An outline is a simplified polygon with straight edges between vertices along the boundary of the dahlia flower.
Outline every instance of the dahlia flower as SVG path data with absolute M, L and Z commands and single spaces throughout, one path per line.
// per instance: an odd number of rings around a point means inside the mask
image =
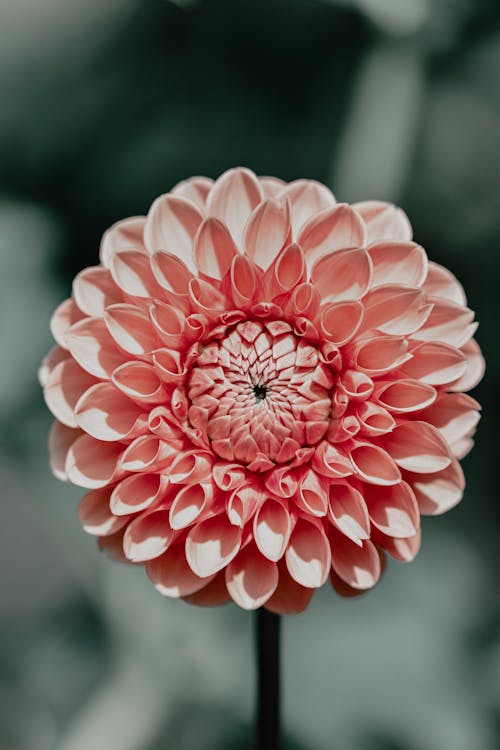
M 146 217 L 131 217 L 112 226 L 103 236 L 99 264 L 76 275 L 72 296 L 58 307 L 50 324 L 57 345 L 46 357 L 40 371 L 46 402 L 56 418 L 50 437 L 51 465 L 56 476 L 88 489 L 78 508 L 83 529 L 98 537 L 100 547 L 116 559 L 142 565 L 159 593 L 206 606 L 232 599 L 246 610 L 263 606 L 275 613 L 301 612 L 328 578 L 341 595 L 353 595 L 375 586 L 387 555 L 403 562 L 413 559 L 420 546 L 420 514 L 441 514 L 460 501 L 465 485 L 459 461 L 470 449 L 479 414 L 479 403 L 464 393 L 477 384 L 483 374 L 483 358 L 473 337 L 476 327 L 461 286 L 449 271 L 428 259 L 424 249 L 412 240 L 412 229 L 404 211 L 384 202 L 338 203 L 326 186 L 307 179 L 286 184 L 273 177 L 257 178 L 249 169 L 232 169 L 214 181 L 200 176 L 184 181 L 154 201 Z

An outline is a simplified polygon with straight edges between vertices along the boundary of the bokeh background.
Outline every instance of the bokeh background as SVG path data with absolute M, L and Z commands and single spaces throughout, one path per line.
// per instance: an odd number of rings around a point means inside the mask
M 144 213 L 156 195 L 193 173 L 214 176 L 236 164 L 289 180 L 303 176 L 326 181 L 341 201 L 378 198 L 396 201 L 410 214 L 418 241 L 461 279 L 481 323 L 478 335 L 490 368 L 476 394 L 485 407 L 475 450 L 464 462 L 469 484 L 463 504 L 442 518 L 426 519 L 420 557 L 409 567 L 392 562 L 377 590 L 356 601 L 345 601 L 322 589 L 305 614 L 287 619 L 284 632 L 285 714 L 289 750 L 498 750 L 500 746 L 500 657 L 498 461 L 499 344 L 498 335 L 500 212 L 500 6 L 496 0 L 207 0 L 175 3 L 159 0 L 0 0 L 0 750 L 237 750 L 250 747 L 253 696 L 252 617 L 231 605 L 207 611 L 158 596 L 141 571 L 102 560 L 92 539 L 81 532 L 75 515 L 79 489 L 56 482 L 47 469 L 46 436 L 50 422 L 36 379 L 37 364 L 50 345 L 48 322 L 53 307 L 69 294 L 72 276 L 84 266 L 96 264 L 100 236 L 110 223 L 127 215 Z

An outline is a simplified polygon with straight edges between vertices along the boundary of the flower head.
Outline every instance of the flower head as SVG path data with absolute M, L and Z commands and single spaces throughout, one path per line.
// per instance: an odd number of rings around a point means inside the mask
M 48 405 L 56 418 L 49 441 L 54 474 L 89 490 L 78 507 L 82 524 L 114 558 L 144 565 L 158 591 L 203 605 L 232 600 L 247 609 L 263 606 L 280 613 L 301 611 L 329 577 L 338 592 L 347 596 L 371 588 L 379 579 L 386 554 L 404 562 L 413 559 L 420 545 L 420 514 L 441 514 L 460 501 L 465 484 L 459 461 L 469 450 L 479 415 L 477 402 L 463 393 L 477 384 L 483 374 L 483 359 L 473 336 L 476 326 L 459 283 L 448 270 L 428 260 L 424 249 L 412 241 L 410 222 L 401 210 L 379 201 L 340 205 L 326 186 L 303 179 L 287 184 L 273 178 L 258 178 L 248 169 L 233 169 L 214 181 L 199 177 L 183 182 L 154 202 L 147 216 L 127 219 L 112 226 L 102 239 L 100 265 L 83 271 L 74 279 L 72 298 L 62 303 L 53 315 L 52 330 L 57 343 L 42 365 L 40 375 Z

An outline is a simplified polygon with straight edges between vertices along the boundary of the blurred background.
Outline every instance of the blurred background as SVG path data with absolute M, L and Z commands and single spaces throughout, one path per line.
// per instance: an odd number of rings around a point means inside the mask
M 232 605 L 208 611 L 158 596 L 141 571 L 103 560 L 76 520 L 76 504 L 83 491 L 53 480 L 47 465 L 46 436 L 51 421 L 36 381 L 38 363 L 51 344 L 47 321 L 56 304 L 69 295 L 72 276 L 84 266 L 96 264 L 100 235 L 116 219 L 145 212 L 154 198 L 188 175 L 215 175 L 239 164 L 289 180 L 308 176 L 328 183 L 339 200 L 386 199 L 401 204 L 411 217 L 416 237 L 433 259 L 450 267 L 465 286 L 480 323 L 478 338 L 488 362 L 487 376 L 475 394 L 485 407 L 475 449 L 465 462 L 468 485 L 463 503 L 444 517 L 425 520 L 421 555 L 411 566 L 391 563 L 378 589 L 357 601 L 341 601 L 327 587 L 316 596 L 305 614 L 287 619 L 284 627 L 285 711 L 288 750 L 498 750 L 500 746 L 500 633 L 497 475 L 500 360 L 497 323 L 500 226 L 500 4 L 492 0 L 178 0 L 0 0 L 0 481 L 0 750 L 237 750 L 250 747 L 253 698 L 252 617 Z

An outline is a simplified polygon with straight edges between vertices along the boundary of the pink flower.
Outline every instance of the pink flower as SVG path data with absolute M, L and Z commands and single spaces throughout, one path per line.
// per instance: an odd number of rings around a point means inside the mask
M 82 271 L 74 280 L 72 297 L 61 304 L 52 318 L 52 331 L 57 343 L 42 365 L 40 374 L 48 406 L 57 418 L 50 435 L 51 465 L 56 476 L 88 489 L 78 508 L 82 525 L 112 557 L 143 565 L 159 592 L 203 605 L 222 603 L 230 598 L 247 610 L 264 605 L 278 614 L 301 611 L 329 577 L 337 592 L 348 596 L 370 588 L 379 580 L 386 553 L 400 561 L 413 560 L 420 545 L 420 514 L 441 514 L 460 501 L 465 483 L 459 461 L 470 449 L 479 414 L 479 404 L 465 393 L 482 378 L 484 363 L 473 335 L 476 329 L 461 286 L 449 271 L 427 259 L 424 249 L 412 241 L 411 225 L 402 210 L 378 201 L 339 205 L 325 186 L 305 179 L 286 184 L 272 177 L 258 178 L 248 169 L 233 169 L 214 181 L 199 177 L 183 182 L 154 202 L 147 216 L 130 218 L 113 225 L 103 237 L 99 265 Z

